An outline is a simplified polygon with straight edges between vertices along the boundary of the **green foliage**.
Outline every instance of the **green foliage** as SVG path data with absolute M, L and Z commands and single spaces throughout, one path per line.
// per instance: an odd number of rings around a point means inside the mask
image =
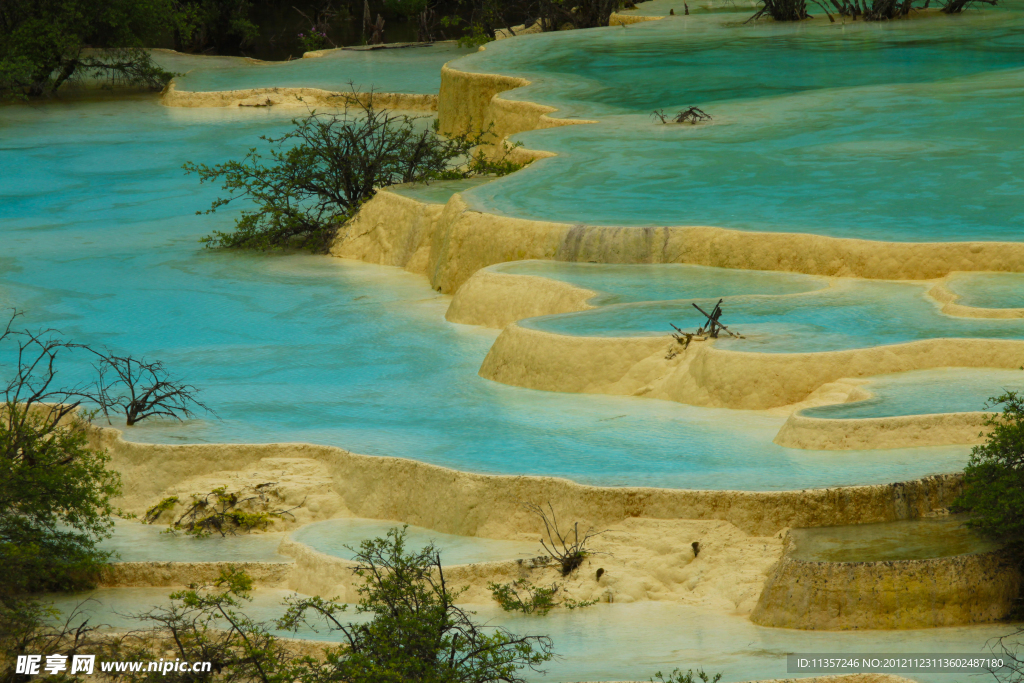
M 493 35 L 489 33 L 483 25 L 475 23 L 468 26 L 468 31 L 458 38 L 458 46 L 464 48 L 469 48 L 478 47 L 494 40 Z
M 487 587 L 492 591 L 492 596 L 506 612 L 521 612 L 525 614 L 534 614 L 545 615 L 556 606 L 554 596 L 558 589 L 557 584 L 549 587 L 534 585 L 525 579 L 519 579 L 513 582 L 501 584 L 490 582 Z
M 416 17 L 428 7 L 428 0 L 384 0 L 384 7 L 389 11 L 407 18 L 412 18 Z
M 567 598 L 558 603 L 553 599 L 560 587 L 555 583 L 549 587 L 537 586 L 525 579 L 519 579 L 510 583 L 501 584 L 493 582 L 487 584 L 496 602 L 507 612 L 520 612 L 526 614 L 546 615 L 552 609 L 558 605 L 570 610 L 579 609 L 596 604 L 598 600 L 578 600 Z
M 207 214 L 238 200 L 246 200 L 252 208 L 243 208 L 232 232 L 217 231 L 202 240 L 207 246 L 264 250 L 292 247 L 326 253 L 340 226 L 380 188 L 399 183 L 468 176 L 486 171 L 508 171 L 499 159 L 494 162 L 474 161 L 475 165 L 461 166 L 484 136 L 442 137 L 428 127 L 416 126 L 417 118 L 374 107 L 373 96 L 361 97 L 354 92 L 342 97 L 343 113 L 335 114 L 312 112 L 305 118 L 292 120 L 296 129 L 278 138 L 260 137 L 271 145 L 268 160 L 253 147 L 242 161 L 230 161 L 214 166 L 186 163 L 185 172 L 198 174 L 201 182 L 223 181 L 222 188 L 228 196 L 215 200 Z
M 597 604 L 598 600 L 578 600 L 567 598 L 560 604 L 568 610 L 580 609 Z
M 115 84 L 161 89 L 172 76 L 154 65 L 141 46 L 154 42 L 163 31 L 170 11 L 168 0 L 106 0 L 100 3 L 89 0 L 4 0 L 0 5 L 0 97 L 36 97 L 54 93 L 64 83 L 87 76 L 98 77 L 107 76 Z M 86 50 L 87 45 L 101 49 Z
M 184 52 L 202 52 L 213 51 L 223 54 L 236 54 L 253 44 L 260 31 L 253 18 L 253 6 L 251 0 L 172 0 L 172 20 L 175 49 Z
M 48 332 L 36 333 L 14 330 L 16 312 L 0 335 L 0 345 L 5 357 L 18 359 L 2 366 L 6 381 L 0 406 L 0 577 L 0 599 L 30 591 L 71 589 L 88 585 L 97 569 L 109 556 L 95 547 L 98 539 L 109 535 L 113 527 L 110 517 L 116 511 L 111 501 L 121 492 L 119 475 L 106 469 L 110 457 L 104 452 L 89 447 L 84 421 L 75 413 L 83 394 L 75 389 L 56 388 L 55 378 L 60 358 L 78 347 Z
M 281 628 L 296 629 L 303 624 L 314 628 L 324 625 L 331 631 L 343 634 L 345 645 L 327 651 L 325 661 L 304 660 L 305 671 L 298 678 L 303 683 L 323 683 L 342 681 L 349 683 L 482 683 L 495 681 L 522 682 L 519 671 L 524 668 L 535 669 L 552 657 L 550 641 L 547 637 L 514 635 L 498 627 L 489 633 L 471 619 L 472 614 L 453 604 L 460 592 L 448 588 L 437 549 L 429 545 L 419 551 L 406 551 L 404 529 L 391 529 L 386 537 L 363 541 L 356 556 L 356 574 L 364 580 L 356 613 L 373 615 L 367 624 L 342 623 L 341 618 L 346 606 L 322 598 L 290 599 L 287 615 L 278 623 Z
M 701 668 L 696 671 L 688 670 L 684 675 L 679 668 L 675 668 L 667 678 L 659 671 L 650 679 L 651 683 L 690 683 L 694 683 L 698 679 L 703 683 L 718 683 L 723 674 L 718 673 L 711 677 Z
M 987 537 L 1000 541 L 1020 559 L 1024 559 L 1024 396 L 1012 390 L 989 400 L 992 405 L 1003 407 L 1003 412 L 988 419 L 985 424 L 992 428 L 986 442 L 973 448 L 969 462 L 965 469 L 964 490 L 953 507 L 973 513 L 968 525 Z
M 178 496 L 171 496 L 162 500 L 155 505 L 150 507 L 145 513 L 143 519 L 145 523 L 153 524 L 164 512 L 171 511 L 179 501 Z
M 5 578 L 0 592 L 74 589 L 89 585 L 96 570 L 110 555 L 96 549 L 96 540 L 110 535 L 112 528 L 110 517 L 116 511 L 111 501 L 121 490 L 117 473 L 107 470 L 109 455 L 88 447 L 84 425 L 74 422 L 65 426 L 54 426 L 44 417 L 34 416 L 22 407 L 8 402 L 3 422 L 0 426 L 0 567 Z
M 98 628 L 88 625 L 89 620 L 80 613 L 81 604 L 61 623 L 59 611 L 30 597 L 6 596 L 0 599 L 0 683 L 22 683 L 29 678 L 25 675 L 16 673 L 16 663 L 19 655 L 61 652 L 70 658 L 76 654 L 96 654 L 101 645 L 92 635 Z M 61 676 L 63 683 L 79 683 L 85 679 L 81 676 Z
M 251 601 L 252 579 L 242 571 L 231 567 L 222 570 L 214 584 L 194 585 L 170 595 L 171 604 L 134 617 L 151 627 L 151 632 L 132 633 L 132 640 L 122 640 L 119 659 L 156 659 L 164 653 L 153 652 L 151 635 L 169 635 L 176 657 L 186 661 L 211 662 L 210 673 L 146 671 L 124 674 L 124 679 L 132 682 L 153 681 L 172 683 L 191 683 L 198 680 L 219 680 L 243 683 L 290 683 L 296 680 L 300 671 L 287 651 L 264 623 L 255 621 L 241 611 L 245 604 Z
M 307 52 L 322 50 L 333 46 L 328 37 L 326 32 L 315 28 L 312 28 L 298 34 L 299 41 L 304 51 Z
M 221 486 L 204 495 L 193 495 L 191 505 L 166 530 L 172 533 L 179 531 L 197 538 L 206 538 L 216 533 L 224 536 L 257 530 L 266 530 L 274 520 L 293 515 L 290 510 L 272 508 L 272 497 L 278 494 L 270 482 L 252 487 L 246 487 L 237 492 L 228 492 L 226 486 Z M 154 523 L 163 511 L 172 509 L 178 502 L 177 496 L 165 499 L 148 510 L 145 518 L 148 523 Z

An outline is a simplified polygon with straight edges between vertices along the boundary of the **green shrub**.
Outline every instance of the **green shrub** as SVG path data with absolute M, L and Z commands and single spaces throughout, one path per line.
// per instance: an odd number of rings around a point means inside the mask
M 494 598 L 505 612 L 520 612 L 526 614 L 537 614 L 543 616 L 556 606 L 560 606 L 570 610 L 580 609 L 597 603 L 597 600 L 577 600 L 570 598 L 566 598 L 559 603 L 554 601 L 554 597 L 560 588 L 558 584 L 553 584 L 549 587 L 535 585 L 525 579 L 519 579 L 510 583 L 501 584 L 494 582 L 487 584 Z
M 1016 392 L 1010 391 L 989 400 L 992 406 L 1002 406 L 1003 412 L 985 421 L 992 429 L 985 443 L 974 447 L 965 470 L 963 491 L 954 504 L 954 509 L 969 511 L 973 515 L 967 524 L 986 537 L 1002 542 L 1019 560 L 1024 558 L 1024 397 Z
M 554 596 L 558 589 L 557 584 L 549 587 L 533 585 L 525 579 L 519 579 L 510 583 L 499 584 L 494 582 L 489 583 L 488 588 L 492 591 L 492 596 L 504 611 L 544 615 L 556 606 Z
M 242 161 L 230 161 L 213 167 L 189 162 L 183 165 L 187 173 L 198 173 L 201 182 L 223 181 L 222 188 L 228 196 L 215 200 L 207 214 L 240 199 L 250 200 L 255 207 L 243 209 L 232 232 L 216 232 L 202 240 L 207 246 L 265 250 L 292 247 L 326 253 L 341 225 L 381 188 L 398 183 L 467 177 L 487 173 L 503 173 L 514 169 L 499 159 L 491 162 L 471 153 L 488 134 L 442 137 L 433 129 L 416 126 L 417 118 L 380 109 L 373 104 L 373 95 L 360 96 L 353 92 L 340 98 L 344 108 L 341 114 L 311 112 L 306 118 L 292 120 L 296 129 L 278 138 L 260 137 L 271 145 L 268 160 L 253 147 Z
M 680 669 L 676 668 L 667 678 L 659 671 L 650 679 L 651 683 L 695 683 L 698 678 L 703 683 L 718 683 L 722 676 L 721 672 L 716 674 L 712 678 L 702 669 L 698 669 L 695 673 L 692 669 L 683 674 Z
M 351 683 L 484 683 L 494 681 L 521 683 L 520 669 L 535 670 L 552 657 L 550 638 L 539 636 L 519 636 L 497 627 L 488 632 L 472 619 L 473 614 L 453 604 L 462 591 L 447 586 L 437 549 L 431 544 L 418 551 L 405 550 L 405 529 L 390 529 L 386 537 L 363 541 L 356 556 L 356 574 L 364 580 L 356 613 L 373 614 L 368 624 L 342 623 L 341 616 L 346 606 L 322 598 L 290 599 L 289 610 L 278 626 L 293 630 L 302 625 L 324 627 L 343 636 L 345 645 L 328 650 L 323 665 L 307 661 L 308 671 L 299 677 L 302 683 L 330 683 L 336 681 Z
M 87 76 L 99 77 L 108 76 L 113 83 L 161 89 L 173 75 L 157 67 L 142 46 L 154 42 L 170 19 L 168 4 L 159 0 L 108 0 L 101 2 L 86 0 L 4 0 L 0 5 L 0 97 L 24 98 L 52 95 L 65 83 Z

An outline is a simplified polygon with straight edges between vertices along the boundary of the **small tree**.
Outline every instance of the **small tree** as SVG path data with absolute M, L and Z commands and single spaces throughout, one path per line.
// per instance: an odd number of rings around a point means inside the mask
M 107 76 L 115 83 L 161 89 L 173 75 L 156 66 L 141 46 L 159 39 L 170 16 L 166 3 L 143 0 L 108 0 L 101 2 L 86 0 L 4 0 L 0 5 L 0 97 L 35 97 L 54 94 L 64 83 L 86 76 L 100 77 Z M 87 50 L 86 45 L 101 49 Z
M 432 544 L 415 553 L 405 549 L 405 529 L 391 529 L 386 537 L 363 541 L 357 554 L 355 574 L 364 580 L 356 612 L 373 615 L 368 623 L 344 623 L 340 618 L 346 606 L 321 598 L 291 599 L 288 611 L 278 626 L 293 630 L 304 624 L 314 628 L 323 625 L 344 637 L 345 646 L 328 650 L 325 662 L 305 660 L 306 671 L 299 679 L 304 683 L 324 683 L 340 681 L 347 683 L 458 683 L 523 682 L 517 671 L 524 668 L 535 670 L 552 656 L 550 638 L 539 636 L 519 636 L 497 627 L 490 634 L 472 620 L 472 614 L 453 604 L 460 592 L 448 587 L 437 549 Z
M 95 654 L 102 644 L 96 633 L 98 627 L 90 624 L 88 619 L 81 613 L 81 603 L 62 620 L 58 610 L 31 598 L 13 598 L 9 597 L 0 601 L 0 683 L 21 683 L 32 679 L 27 675 L 17 673 L 16 665 L 18 656 L 58 652 L 70 658 L 81 653 Z M 65 683 L 71 683 L 85 679 L 81 676 L 62 677 Z
M 416 126 L 417 118 L 375 107 L 373 93 L 363 97 L 353 92 L 338 99 L 344 110 L 340 114 L 311 112 L 306 118 L 292 120 L 296 129 L 278 138 L 260 137 L 271 145 L 269 160 L 253 147 L 242 161 L 230 161 L 213 167 L 189 162 L 183 166 L 187 173 L 197 173 L 202 183 L 223 180 L 222 188 L 228 196 L 215 200 L 207 214 L 240 199 L 249 199 L 256 207 L 242 210 L 233 232 L 216 232 L 202 240 L 208 246 L 266 250 L 283 247 L 298 247 L 326 253 L 341 224 L 381 188 L 392 184 L 515 170 L 471 154 L 485 135 L 443 138 L 432 129 Z
M 97 353 L 100 358 L 96 365 L 98 376 L 95 393 L 92 397 L 108 419 L 111 411 L 123 412 L 127 425 L 131 426 L 144 419 L 156 416 L 170 417 L 181 421 L 185 418 L 194 418 L 197 410 L 213 412 L 196 397 L 200 390 L 194 386 L 170 377 L 162 362 L 117 355 L 110 352 Z
M 230 567 L 222 570 L 218 579 L 211 584 L 197 584 L 171 594 L 170 605 L 133 616 L 151 628 L 120 639 L 118 659 L 147 659 L 156 661 L 158 654 L 152 651 L 153 644 L 164 639 L 173 649 L 176 657 L 186 662 L 210 663 L 207 671 L 179 671 L 170 669 L 121 674 L 128 681 L 160 681 L 164 683 L 191 683 L 216 680 L 240 683 L 291 683 L 299 677 L 300 669 L 294 665 L 294 659 L 270 631 L 268 625 L 254 620 L 240 611 L 251 599 L 252 579 L 242 571 Z
M 1000 541 L 1020 561 L 1024 560 L 1024 396 L 1014 391 L 1009 391 L 990 400 L 990 405 L 1003 406 L 1003 412 L 988 419 L 985 423 L 991 430 L 986 442 L 973 448 L 965 471 L 963 492 L 955 502 L 955 507 L 973 513 L 968 525 L 987 537 Z
M 0 346 L 13 361 L 5 367 L 7 378 L 0 410 L 0 574 L 0 598 L 35 590 L 68 589 L 88 584 L 92 574 L 109 555 L 96 549 L 96 540 L 109 535 L 112 529 L 110 517 L 116 510 L 111 500 L 121 492 L 119 475 L 105 468 L 110 458 L 103 452 L 89 448 L 84 423 L 76 414 L 81 402 L 89 397 L 86 386 L 61 387 L 56 383 L 58 359 L 82 347 L 62 339 L 53 331 L 32 332 L 13 329 L 18 313 L 13 314 L 0 335 Z

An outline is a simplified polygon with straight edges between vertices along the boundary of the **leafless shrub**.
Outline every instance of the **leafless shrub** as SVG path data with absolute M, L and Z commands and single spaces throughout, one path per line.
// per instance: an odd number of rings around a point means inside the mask
M 540 542 L 545 550 L 560 566 L 562 576 L 568 576 L 578 568 L 588 556 L 596 553 L 586 546 L 594 537 L 602 533 L 589 528 L 580 536 L 579 531 L 579 522 L 574 523 L 570 531 L 563 534 L 559 529 L 556 516 L 552 506 L 549 501 L 546 511 L 542 506 L 531 503 L 522 503 L 525 508 L 540 517 L 545 527 L 546 539 L 541 537 Z
M 110 411 L 124 412 L 128 427 L 148 417 L 159 416 L 170 417 L 181 421 L 185 418 L 194 418 L 196 410 L 212 412 L 210 408 L 196 397 L 200 389 L 169 376 L 162 362 L 135 358 L 131 356 L 119 356 L 109 352 L 96 352 L 99 358 L 95 366 L 99 376 L 93 398 L 109 421 Z
M 661 120 L 664 125 L 670 122 L 677 123 L 686 123 L 695 124 L 702 121 L 709 121 L 713 118 L 704 112 L 696 106 L 692 106 L 688 108 L 680 111 L 674 115 L 667 114 L 662 110 L 655 110 L 651 115 Z

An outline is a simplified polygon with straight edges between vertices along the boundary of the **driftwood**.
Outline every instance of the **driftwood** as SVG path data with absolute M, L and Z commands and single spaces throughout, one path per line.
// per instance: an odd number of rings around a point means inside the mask
M 691 305 L 707 318 L 707 325 L 699 327 L 695 333 L 688 333 L 671 323 L 671 327 L 676 331 L 671 336 L 686 349 L 692 341 L 697 340 L 701 341 L 711 338 L 717 338 L 722 331 L 734 338 L 744 338 L 743 336 L 733 332 L 720 321 L 723 312 L 721 306 L 723 299 L 720 299 L 710 314 L 705 311 L 695 302 Z M 670 359 L 677 354 L 671 353 L 665 358 Z
M 701 121 L 709 121 L 713 118 L 695 106 L 690 107 L 680 111 L 674 115 L 665 114 L 664 110 L 654 110 L 651 115 L 658 118 L 664 125 L 670 122 L 677 123 L 686 123 L 695 124 Z

